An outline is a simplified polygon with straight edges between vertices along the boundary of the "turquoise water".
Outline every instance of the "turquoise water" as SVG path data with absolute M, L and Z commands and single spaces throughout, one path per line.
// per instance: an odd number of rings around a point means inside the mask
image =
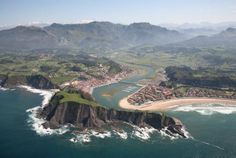
M 126 141 L 116 137 L 112 137 L 103 139 L 97 138 L 93 138 L 91 142 L 85 145 L 70 142 L 68 134 L 62 135 L 38 136 L 35 131 L 31 130 L 31 126 L 27 123 L 28 115 L 25 110 L 41 104 L 42 96 L 18 89 L 14 91 L 1 91 L 0 94 L 0 122 L 1 126 L 0 133 L 0 158 L 11 157 L 75 157 L 79 157 L 83 158 L 92 157 L 111 157 L 115 158 L 122 157 L 134 157 L 138 158 L 147 157 L 187 157 L 236 157 L 236 125 L 236 114 L 223 115 L 223 114 L 204 115 L 194 112 L 170 112 L 170 115 L 174 116 L 182 120 L 188 130 L 195 139 L 182 139 L 172 140 L 157 133 L 152 135 L 151 139 L 145 141 L 130 136 Z M 204 141 L 208 143 L 216 145 L 224 149 L 223 150 L 211 145 L 207 145 L 197 140 Z
M 177 139 L 173 140 L 156 132 L 150 134 L 151 138 L 147 140 L 140 139 L 133 134 L 131 130 L 126 130 L 128 137 L 127 139 L 123 139 L 113 134 L 109 137 L 103 139 L 94 137 L 91 137 L 91 142 L 85 144 L 69 142 L 73 135 L 69 133 L 61 135 L 52 135 L 40 136 L 32 129 L 32 125 L 28 122 L 30 114 L 25 111 L 36 106 L 41 105 L 43 98 L 37 94 L 34 94 L 21 89 L 17 89 L 14 91 L 0 91 L 0 158 L 11 157 L 21 157 L 50 158 L 54 157 L 61 158 L 69 157 L 76 158 L 90 158 L 99 157 L 104 158 L 108 157 L 117 158 L 131 157 L 138 158 L 148 157 L 181 158 L 190 158 L 194 157 L 207 158 L 212 157 L 227 158 L 236 157 L 236 125 L 236 114 L 206 113 L 207 115 L 192 111 L 188 112 L 178 111 L 172 111 L 168 113 L 171 116 L 177 117 L 182 121 L 193 138 L 185 139 Z M 119 99 L 129 94 L 138 89 L 138 86 L 136 86 L 122 83 L 112 84 L 113 85 L 98 88 L 94 90 L 94 95 L 98 102 L 109 107 L 118 108 L 117 104 Z M 137 76 L 129 79 L 128 82 L 135 82 L 143 78 L 141 74 Z M 112 90 L 110 89 L 115 89 L 113 95 L 108 97 L 106 96 L 98 95 L 103 93 Z M 148 68 L 148 72 L 145 77 L 149 77 L 149 75 L 153 73 L 153 70 Z M 128 88 L 129 92 L 124 92 Z
M 119 109 L 118 102 L 119 104 L 120 99 L 121 99 L 133 93 L 139 89 L 141 87 L 137 85 L 134 85 L 140 80 L 149 78 L 153 76 L 154 73 L 155 75 L 155 71 L 152 67 L 144 66 L 139 66 L 142 67 L 144 70 L 145 68 L 145 74 L 136 74 L 133 76 L 127 79 L 123 80 L 123 82 L 121 82 L 105 86 L 97 88 L 94 89 L 93 94 L 94 97 L 96 101 L 100 103 L 102 105 L 111 108 Z M 104 92 L 106 94 L 113 91 L 115 91 L 115 93 L 110 96 L 103 96 Z

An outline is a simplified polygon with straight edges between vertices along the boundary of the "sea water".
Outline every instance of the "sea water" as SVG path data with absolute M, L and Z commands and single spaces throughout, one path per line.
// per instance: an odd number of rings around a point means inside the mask
M 210 113 L 207 115 L 194 111 L 174 110 L 168 113 L 168 115 L 179 118 L 184 124 L 191 137 L 187 139 L 177 138 L 179 139 L 172 139 L 157 131 L 147 131 L 150 129 L 141 129 L 131 130 L 124 127 L 124 131 L 106 131 L 101 135 L 95 131 L 91 131 L 86 134 L 70 134 L 66 132 L 47 134 L 38 134 L 32 126 L 30 119 L 30 113 L 26 111 L 35 107 L 41 105 L 44 99 L 41 95 L 32 93 L 20 88 L 13 91 L 8 90 L 0 91 L 0 143 L 0 158 L 9 157 L 67 157 L 115 157 L 134 157 L 138 158 L 145 157 L 226 157 L 236 157 L 236 125 L 236 113 Z M 87 143 L 81 143 L 81 140 L 87 140 Z
M 116 158 L 121 157 L 134 157 L 138 158 L 147 157 L 188 157 L 236 157 L 236 125 L 236 113 L 231 113 L 227 114 L 221 113 L 214 113 L 207 115 L 192 111 L 172 111 L 167 114 L 177 117 L 182 121 L 193 138 L 185 139 L 180 138 L 176 139 L 172 139 L 156 131 L 145 132 L 139 131 L 139 134 L 133 133 L 138 131 L 130 131 L 125 129 L 117 134 L 113 131 L 106 131 L 103 135 L 99 135 L 96 131 L 90 131 L 90 136 L 87 137 L 88 141 L 87 143 L 80 143 L 79 140 L 83 140 L 86 135 L 74 135 L 74 137 L 70 134 L 66 133 L 46 135 L 40 135 L 32 128 L 32 124 L 27 120 L 31 119 L 27 110 L 42 104 L 43 96 L 29 92 L 23 89 L 17 89 L 13 91 L 0 91 L 0 126 L 0 158 L 9 157 L 79 157 L 83 158 L 92 157 L 112 157 Z
M 24 87 L 13 90 L 0 89 L 0 158 L 11 157 L 19 157 L 50 158 L 54 157 L 61 158 L 73 157 L 78 158 L 110 157 L 115 158 L 131 157 L 138 158 L 148 157 L 181 158 L 201 157 L 199 158 L 220 157 L 232 158 L 236 156 L 236 115 L 234 105 L 225 107 L 215 104 L 211 104 L 195 106 L 189 105 L 179 108 L 174 109 L 166 114 L 175 117 L 182 121 L 185 127 L 189 139 L 171 137 L 165 134 L 165 129 L 158 131 L 154 129 L 140 128 L 126 124 L 119 126 L 119 130 L 113 129 L 107 129 L 100 133 L 94 130 L 88 130 L 81 133 L 71 133 L 70 127 L 63 127 L 57 130 L 46 130 L 42 128 L 41 124 L 44 120 L 35 117 L 35 110 L 41 106 L 46 104 L 52 93 L 43 91 L 37 91 Z M 104 106 L 112 108 L 119 108 L 118 103 L 120 99 L 139 89 L 132 88 L 129 92 L 122 91 L 130 85 L 121 83 L 117 83 L 107 86 L 100 87 L 95 89 L 93 94 L 97 101 Z M 102 96 L 101 94 L 110 90 L 112 87 L 118 91 L 112 96 Z M 129 79 L 129 82 L 136 81 L 142 77 Z

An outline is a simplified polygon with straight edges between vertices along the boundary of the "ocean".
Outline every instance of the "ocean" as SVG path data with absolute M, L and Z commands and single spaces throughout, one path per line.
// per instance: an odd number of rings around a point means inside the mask
M 50 158 L 54 157 L 61 158 L 95 158 L 109 158 L 122 158 L 126 157 L 133 158 L 153 157 L 168 158 L 190 158 L 194 157 L 205 158 L 232 158 L 236 157 L 236 107 L 232 106 L 225 106 L 214 104 L 197 105 L 193 106 L 191 105 L 180 107 L 168 112 L 167 115 L 175 117 L 181 120 L 185 126 L 186 130 L 189 134 L 189 139 L 168 137 L 163 131 L 159 132 L 152 129 L 142 129 L 128 125 L 123 125 L 119 128 L 123 129 L 120 133 L 109 128 L 101 134 L 91 130 L 83 134 L 70 133 L 70 127 L 66 126 L 58 130 L 46 130 L 42 128 L 41 124 L 44 120 L 36 118 L 34 111 L 41 105 L 46 104 L 52 93 L 45 91 L 41 91 L 33 89 L 17 88 L 14 90 L 0 90 L 0 158 L 30 157 L 39 158 Z M 139 86 L 129 85 L 122 83 L 116 83 L 111 85 L 101 87 L 94 89 L 93 95 L 99 103 L 106 107 L 119 108 L 117 104 L 119 99 L 137 90 Z M 129 79 L 130 82 L 135 82 L 138 78 Z M 112 91 L 111 95 L 102 95 L 107 94 Z
M 37 106 L 42 104 L 43 96 L 26 91 L 26 90 L 17 88 L 16 90 L 12 90 L 0 91 L 0 123 L 1 127 L 0 132 L 0 158 L 11 157 L 42 157 L 46 158 L 57 157 L 79 157 L 83 158 L 96 157 L 111 157 L 115 158 L 128 157 L 144 158 L 142 157 L 171 157 L 180 158 L 199 157 L 236 157 L 236 128 L 235 124 L 236 120 L 236 115 L 234 112 L 230 113 L 221 113 L 219 112 L 205 113 L 190 111 L 172 111 L 167 114 L 177 117 L 182 121 L 193 138 L 185 139 L 180 138 L 176 139 L 172 139 L 158 132 L 149 133 L 150 137 L 149 139 L 142 139 L 136 136 L 133 131 L 127 131 L 127 139 L 119 137 L 113 133 L 109 134 L 103 138 L 91 136 L 91 140 L 87 143 L 75 142 L 70 141 L 73 135 L 66 133 L 62 134 L 60 133 L 40 135 L 36 132 L 32 126 L 31 113 L 26 111 Z

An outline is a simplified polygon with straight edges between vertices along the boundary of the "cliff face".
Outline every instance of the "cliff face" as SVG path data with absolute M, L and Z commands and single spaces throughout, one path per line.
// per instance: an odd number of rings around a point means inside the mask
M 54 84 L 48 79 L 45 77 L 41 75 L 30 75 L 32 76 L 27 76 L 26 79 L 28 85 L 38 89 L 54 89 L 58 88 L 58 86 Z
M 123 111 L 111 109 L 107 109 L 103 107 L 99 106 L 92 106 L 84 104 L 80 104 L 75 102 L 69 102 L 59 103 L 60 97 L 62 96 L 54 96 L 48 106 L 47 106 L 42 110 L 41 115 L 45 117 L 48 121 L 45 125 L 45 127 L 56 128 L 62 125 L 68 124 L 68 123 L 72 124 L 81 129 L 90 128 L 100 128 L 106 124 L 120 121 L 121 122 L 125 122 L 141 127 L 150 126 L 156 129 L 160 130 L 165 127 L 167 127 L 169 131 L 173 134 L 177 134 L 183 137 L 185 137 L 181 129 L 183 125 L 176 119 L 170 117 L 155 113 L 150 113 L 137 111 L 133 112 L 129 111 Z
M 58 88 L 58 86 L 54 84 L 48 79 L 45 77 L 41 75 L 22 76 L 5 76 L 7 75 L 0 77 L 0 85 L 6 87 L 14 87 L 18 85 L 26 85 L 39 89 L 53 89 Z
M 0 75 L 0 86 L 3 86 L 6 81 L 7 77 L 6 75 Z

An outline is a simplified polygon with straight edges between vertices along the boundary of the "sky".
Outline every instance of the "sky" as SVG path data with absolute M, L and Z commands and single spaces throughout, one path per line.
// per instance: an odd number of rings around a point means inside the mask
M 129 24 L 135 22 L 149 22 L 153 24 L 173 23 L 174 24 L 207 22 L 216 23 L 230 21 L 236 21 L 236 0 L 0 0 L 0 26 L 25 25 L 41 23 L 81 23 L 93 21 L 109 21 L 114 23 Z

